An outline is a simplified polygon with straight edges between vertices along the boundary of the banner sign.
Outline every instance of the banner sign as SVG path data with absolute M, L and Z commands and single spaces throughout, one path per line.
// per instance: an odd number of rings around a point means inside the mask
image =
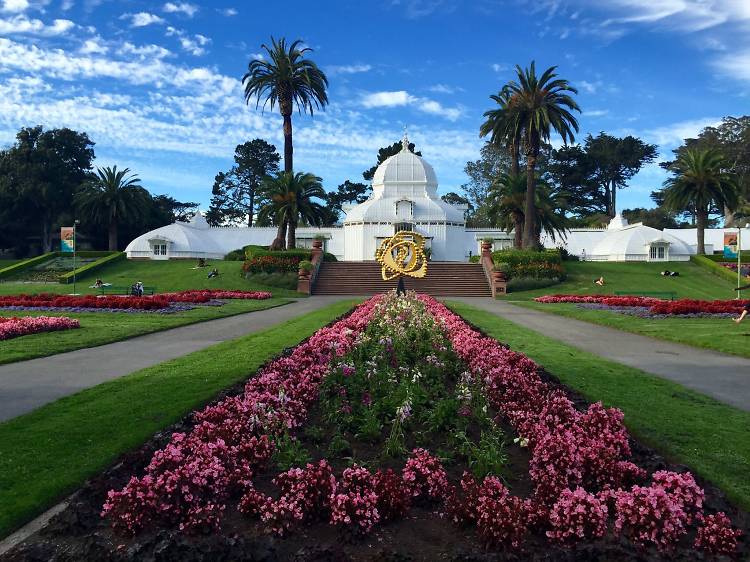
M 723 254 L 725 258 L 736 259 L 738 250 L 738 233 L 730 233 L 724 232 L 724 249 Z
M 61 227 L 61 252 L 75 252 L 75 244 L 74 227 Z

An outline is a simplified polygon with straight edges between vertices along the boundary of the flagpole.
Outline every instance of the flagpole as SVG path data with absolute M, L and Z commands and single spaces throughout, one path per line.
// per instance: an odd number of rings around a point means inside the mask
M 77 226 L 80 221 L 77 219 L 75 219 L 73 225 L 73 294 L 75 295 L 77 294 L 76 289 L 76 262 L 77 240 L 77 232 L 76 234 Z

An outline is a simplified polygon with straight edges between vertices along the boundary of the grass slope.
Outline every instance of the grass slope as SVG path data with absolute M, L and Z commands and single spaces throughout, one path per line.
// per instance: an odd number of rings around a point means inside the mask
M 97 278 L 117 286 L 129 286 L 139 280 L 148 286 L 155 286 L 158 292 L 162 292 L 209 288 L 215 289 L 264 290 L 273 292 L 275 296 L 302 296 L 295 291 L 262 285 L 248 281 L 241 276 L 242 261 L 211 261 L 207 268 L 194 269 L 196 263 L 192 260 L 138 261 L 125 260 L 103 267 L 91 274 L 77 279 L 77 292 L 85 294 L 96 294 L 95 290 L 89 288 Z M 35 293 L 41 292 L 56 293 L 72 293 L 72 286 L 55 283 L 20 283 L 8 282 L 0 284 L 0 294 Z M 207 275 L 213 267 L 217 268 L 220 274 L 217 278 L 208 279 Z
M 176 327 L 270 308 L 288 303 L 290 299 L 278 298 L 265 300 L 227 300 L 222 307 L 197 307 L 193 310 L 167 315 L 152 313 L 110 313 L 104 312 L 74 313 L 65 313 L 22 311 L 4 311 L 0 308 L 0 316 L 63 316 L 79 319 L 81 328 L 73 330 L 28 335 L 0 342 L 0 364 L 11 363 L 105 344 Z
M 624 412 L 626 425 L 640 440 L 658 450 L 671 460 L 687 465 L 694 471 L 723 489 L 730 498 L 745 509 L 750 509 L 750 439 L 750 413 L 735 409 L 674 383 L 573 348 L 485 311 L 464 304 L 448 302 L 452 309 L 493 337 L 530 357 L 570 387 L 582 393 L 589 400 L 620 408 Z
M 612 312 L 584 309 L 572 304 L 542 304 L 532 301 L 537 296 L 552 294 L 613 294 L 617 291 L 637 292 L 654 291 L 675 291 L 678 297 L 708 300 L 733 298 L 736 294 L 731 283 L 690 262 L 680 263 L 618 263 L 566 262 L 567 280 L 561 284 L 546 288 L 509 294 L 506 299 L 531 308 L 574 318 L 648 336 L 743 356 L 750 357 L 750 321 L 737 325 L 727 319 L 687 318 L 646 319 Z M 680 277 L 663 277 L 658 273 L 666 268 L 680 272 Z M 606 284 L 603 288 L 593 284 L 593 279 L 604 276 Z
M 343 301 L 268 329 L 145 369 L 67 397 L 0 425 L 0 536 L 4 536 L 46 509 L 79 486 L 88 478 L 114 463 L 119 455 L 140 445 L 156 432 L 210 401 L 221 390 L 248 377 L 262 364 L 285 348 L 293 346 L 322 326 L 348 310 L 357 301 Z

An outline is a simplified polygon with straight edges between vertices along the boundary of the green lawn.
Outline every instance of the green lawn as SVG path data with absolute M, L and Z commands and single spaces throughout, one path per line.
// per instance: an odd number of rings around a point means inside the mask
M 261 285 L 248 281 L 240 275 L 242 262 L 232 261 L 222 261 L 210 262 L 210 267 L 196 270 L 194 260 L 173 260 L 169 261 L 121 261 L 107 266 L 95 274 L 82 278 L 77 285 L 77 292 L 95 294 L 95 290 L 88 288 L 98 277 L 117 286 L 129 285 L 140 279 L 146 285 L 153 285 L 160 292 L 207 288 L 270 291 L 275 298 L 265 301 L 255 301 L 227 300 L 223 307 L 199 307 L 189 311 L 166 315 L 147 313 L 137 314 L 96 312 L 75 314 L 40 311 L 12 311 L 0 309 L 0 316 L 59 315 L 80 319 L 82 329 L 31 335 L 0 342 L 0 364 L 7 363 L 100 345 L 170 328 L 232 315 L 264 309 L 289 302 L 287 297 L 302 297 L 300 293 L 286 289 Z M 73 291 L 72 285 L 52 284 L 0 283 L 0 294 L 36 293 L 40 292 L 69 293 Z M 208 271 L 214 266 L 218 268 L 220 277 L 212 279 L 207 278 Z
M 485 311 L 462 304 L 448 302 L 452 309 L 493 337 L 535 360 L 567 385 L 583 394 L 589 400 L 620 408 L 625 413 L 625 423 L 634 435 L 675 462 L 682 463 L 723 489 L 730 498 L 745 509 L 750 509 L 750 438 L 750 413 L 735 409 L 674 383 L 573 348 Z
M 276 296 L 303 296 L 296 292 L 285 289 L 265 286 L 250 282 L 240 275 L 243 261 L 210 261 L 208 267 L 194 270 L 196 262 L 192 260 L 142 261 L 122 260 L 106 266 L 77 280 L 76 292 L 87 294 L 95 294 L 95 290 L 89 288 L 97 278 L 117 286 L 129 286 L 139 280 L 148 286 L 155 286 L 158 292 L 163 292 L 205 288 L 245 290 L 269 290 Z M 36 293 L 40 292 L 59 293 L 72 293 L 72 284 L 0 282 L 0 294 Z M 208 279 L 207 275 L 213 267 L 217 268 L 220 274 L 217 278 Z
M 220 307 L 199 306 L 192 310 L 166 315 L 154 313 L 110 313 L 106 312 L 66 313 L 0 310 L 0 316 L 63 316 L 80 319 L 81 329 L 27 335 L 0 342 L 0 364 L 16 362 L 105 344 L 184 325 L 270 308 L 289 303 L 289 298 L 274 298 L 265 300 L 226 300 L 224 305 Z
M 613 294 L 617 291 L 637 292 L 642 291 L 675 291 L 678 298 L 690 298 L 707 300 L 718 299 L 730 299 L 736 296 L 732 283 L 711 273 L 692 263 L 619 263 L 565 262 L 568 280 L 560 284 L 542 289 L 510 293 L 505 299 L 538 310 L 570 317 L 644 335 L 743 356 L 750 357 L 750 321 L 738 325 L 726 319 L 686 318 L 646 319 L 612 312 L 585 309 L 572 304 L 542 304 L 532 301 L 537 296 L 553 294 Z M 680 277 L 663 277 L 658 273 L 666 268 L 680 272 Z M 603 288 L 593 284 L 593 279 L 604 276 L 606 284 Z
M 268 359 L 312 334 L 315 330 L 347 311 L 357 301 L 343 301 L 263 331 L 221 344 L 145 369 L 67 397 L 0 425 L 0 538 L 45 510 L 79 486 L 87 479 L 113 464 L 121 454 L 139 446 L 152 435 L 208 402 L 221 390 L 247 378 Z

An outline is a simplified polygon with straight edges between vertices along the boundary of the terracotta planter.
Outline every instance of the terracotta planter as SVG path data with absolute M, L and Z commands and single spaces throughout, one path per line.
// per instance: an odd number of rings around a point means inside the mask
M 301 279 L 309 279 L 311 274 L 312 273 L 308 270 L 299 269 L 298 272 L 298 278 Z
M 503 282 L 507 280 L 506 274 L 504 272 L 498 271 L 493 271 L 492 275 L 494 281 L 498 281 Z
M 482 242 L 481 247 L 483 253 L 486 252 L 490 252 L 492 247 L 492 244 L 490 243 Z

